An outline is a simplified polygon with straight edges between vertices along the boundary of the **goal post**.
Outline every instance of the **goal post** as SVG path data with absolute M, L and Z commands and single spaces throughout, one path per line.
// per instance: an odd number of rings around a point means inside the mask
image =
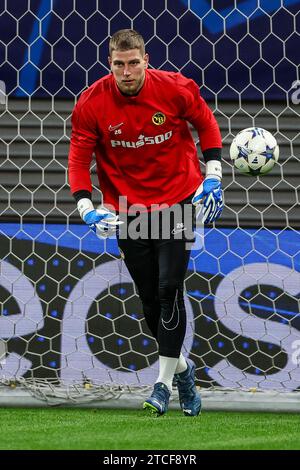
M 41 0 L 37 2 L 2 2 L 0 8 L 0 169 L 0 404 L 39 406 L 43 404 L 73 406 L 136 406 L 155 381 L 158 371 L 157 346 L 146 325 L 135 287 L 113 239 L 101 241 L 80 221 L 69 189 L 66 172 L 72 108 L 83 90 L 109 71 L 107 60 L 109 36 L 120 28 L 135 28 L 144 36 L 151 67 L 179 71 L 196 81 L 220 124 L 224 144 L 223 159 L 224 187 L 226 208 L 218 223 L 205 229 L 204 245 L 193 247 L 185 282 L 187 319 L 187 329 L 183 353 L 195 360 L 197 383 L 202 393 L 204 409 L 268 409 L 299 410 L 300 368 L 300 296 L 299 133 L 300 101 L 299 52 L 299 0 L 192 1 L 143 0 L 102 2 L 94 0 L 88 2 Z M 280 152 L 279 161 L 270 174 L 263 177 L 242 176 L 235 171 L 229 158 L 229 145 L 238 131 L 251 126 L 267 128 L 278 141 Z M 93 166 L 94 198 L 101 202 Z M 175 392 L 171 406 L 178 406 Z

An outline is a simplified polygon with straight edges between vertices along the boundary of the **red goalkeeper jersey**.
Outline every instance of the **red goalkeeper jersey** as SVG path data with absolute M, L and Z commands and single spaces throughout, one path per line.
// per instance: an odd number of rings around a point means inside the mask
M 72 114 L 72 132 L 69 159 L 69 180 L 72 193 L 82 190 L 92 191 L 90 168 L 93 153 L 95 153 L 100 188 L 103 194 L 103 203 L 113 205 L 116 210 L 122 212 L 127 209 L 119 206 L 119 196 L 126 196 L 129 206 L 133 204 L 141 204 L 150 210 L 153 204 L 164 204 L 172 205 L 184 199 L 193 193 L 201 183 L 202 177 L 196 149 L 188 124 L 189 121 L 198 132 L 202 151 L 212 148 L 221 148 L 221 137 L 218 125 L 211 111 L 199 93 L 199 89 L 195 82 L 178 73 L 146 69 L 144 84 L 137 96 L 125 96 L 121 94 L 112 75 L 108 75 L 97 81 L 82 94 Z

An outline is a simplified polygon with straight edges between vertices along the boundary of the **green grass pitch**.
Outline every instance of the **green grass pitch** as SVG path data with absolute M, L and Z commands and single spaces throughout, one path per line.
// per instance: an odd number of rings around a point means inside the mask
M 179 410 L 170 410 L 167 415 L 159 418 L 151 417 L 143 410 L 48 408 L 1 408 L 0 413 L 0 450 L 7 450 L 116 450 L 135 450 L 139 449 L 152 450 L 205 450 L 216 449 L 221 450 L 300 449 L 300 415 L 287 413 L 229 412 L 205 411 L 197 418 L 184 417 Z

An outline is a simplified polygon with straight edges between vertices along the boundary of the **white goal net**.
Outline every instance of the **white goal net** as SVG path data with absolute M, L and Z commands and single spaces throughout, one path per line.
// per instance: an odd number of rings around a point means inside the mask
M 120 256 L 115 238 L 102 242 L 80 222 L 69 190 L 66 171 L 72 109 L 82 90 L 109 71 L 107 61 L 109 36 L 120 28 L 135 28 L 144 36 L 152 67 L 179 71 L 198 82 L 202 94 L 212 108 L 221 128 L 224 147 L 224 182 L 226 209 L 217 224 L 206 229 L 204 246 L 194 246 L 186 278 L 187 331 L 183 351 L 196 362 L 197 383 L 204 395 L 204 406 L 226 407 L 231 400 L 230 389 L 245 407 L 259 401 L 273 409 L 281 396 L 283 408 L 291 408 L 298 399 L 296 391 L 300 389 L 300 261 L 299 158 L 300 77 L 299 0 L 259 0 L 229 1 L 160 0 L 60 1 L 53 0 L 21 1 L 1 0 L 0 5 L 0 385 L 0 403 L 124 405 L 146 393 L 157 377 L 157 347 L 144 321 L 140 302 L 130 276 Z M 250 126 L 264 127 L 276 137 L 280 150 L 279 162 L 268 176 L 248 177 L 235 172 L 229 160 L 229 145 L 237 131 Z M 95 184 L 94 201 L 101 201 Z

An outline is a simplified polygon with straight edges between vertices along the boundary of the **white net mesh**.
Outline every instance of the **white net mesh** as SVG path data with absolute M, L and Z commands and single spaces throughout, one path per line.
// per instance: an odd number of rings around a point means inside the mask
M 66 171 L 72 107 L 84 88 L 108 72 L 107 59 L 108 40 L 111 34 L 120 28 L 133 27 L 144 35 L 152 67 L 181 71 L 200 85 L 202 94 L 210 104 L 221 127 L 224 146 L 224 179 L 226 210 L 217 226 L 207 229 L 204 249 L 194 248 L 186 279 L 188 325 L 183 351 L 196 362 L 198 383 L 203 389 L 270 390 L 289 393 L 300 388 L 300 324 L 299 305 L 300 282 L 299 185 L 299 61 L 299 1 L 193 1 L 141 0 L 96 2 L 42 0 L 13 2 L 1 0 L 0 5 L 0 184 L 0 255 L 0 338 L 0 378 L 5 387 L 20 384 L 40 399 L 55 403 L 119 398 L 122 393 L 135 393 L 137 386 L 143 390 L 155 380 L 157 372 L 157 349 L 143 318 L 140 302 L 124 263 L 120 260 L 115 240 L 99 241 L 79 220 L 68 188 Z M 228 156 L 228 147 L 237 131 L 254 125 L 266 128 L 275 135 L 280 147 L 280 161 L 271 174 L 262 178 L 244 177 L 234 172 Z M 94 200 L 100 200 L 95 186 Z

